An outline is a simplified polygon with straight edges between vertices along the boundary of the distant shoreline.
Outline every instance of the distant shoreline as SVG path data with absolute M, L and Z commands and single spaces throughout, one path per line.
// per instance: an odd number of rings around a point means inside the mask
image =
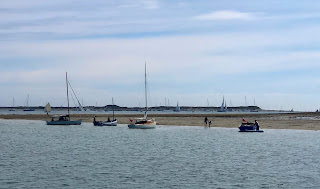
M 111 110 L 118 111 L 144 111 L 146 107 L 130 107 L 114 105 L 107 105 L 105 106 L 98 106 L 100 107 L 92 106 L 87 106 L 83 107 L 84 110 L 101 111 L 113 111 Z M 220 111 L 222 107 L 206 106 L 181 106 L 179 107 L 180 111 L 194 112 L 201 111 L 213 112 Z M 226 111 L 230 112 L 234 111 L 236 112 L 255 111 L 264 111 L 268 112 L 269 110 L 262 110 L 260 107 L 256 106 L 236 106 L 234 107 L 228 107 L 222 111 Z M 44 106 L 28 106 L 30 107 L 22 106 L 17 106 L 15 107 L 0 107 L 0 110 L 16 109 L 21 110 L 25 109 L 44 110 Z M 147 107 L 149 111 L 175 111 L 177 107 L 175 106 L 155 106 L 151 107 Z M 53 112 L 54 111 L 65 111 L 69 108 L 65 107 L 51 107 Z M 80 110 L 80 108 L 78 107 L 70 107 L 70 110 L 75 111 Z
M 237 128 L 241 124 L 243 117 L 246 121 L 253 122 L 254 120 L 258 120 L 262 129 L 290 129 L 313 130 L 320 130 L 320 113 L 312 112 L 305 112 L 301 113 L 277 113 L 235 114 L 228 113 L 214 114 L 173 114 L 148 114 L 149 117 L 154 117 L 159 125 L 164 125 L 171 126 L 169 125 L 180 126 L 204 126 L 204 117 L 208 117 L 208 119 L 212 121 L 212 127 L 216 127 Z M 51 120 L 46 114 L 11 114 L 5 115 L 0 115 L 0 119 L 14 119 L 37 120 Z M 71 115 L 71 119 L 81 119 L 85 122 L 92 122 L 95 115 L 96 119 L 101 121 L 105 120 L 109 117 L 112 117 L 112 113 L 108 113 L 106 114 L 75 114 Z M 141 114 L 116 114 L 115 116 L 118 120 L 118 124 L 128 124 L 130 119 L 144 116 Z

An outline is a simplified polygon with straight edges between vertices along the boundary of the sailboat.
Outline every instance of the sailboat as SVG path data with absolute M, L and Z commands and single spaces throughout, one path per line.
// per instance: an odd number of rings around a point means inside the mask
M 47 125 L 81 125 L 82 121 L 81 119 L 79 120 L 71 121 L 70 118 L 70 113 L 69 108 L 70 110 L 69 103 L 69 95 L 68 88 L 69 84 L 67 76 L 67 72 L 66 74 L 66 78 L 67 94 L 68 111 L 68 113 L 64 115 L 56 115 L 52 116 L 52 120 L 50 121 L 46 121 Z M 55 120 L 56 119 L 58 120 Z
M 113 118 L 111 121 L 108 117 L 108 120 L 107 120 L 102 123 L 104 127 L 105 126 L 117 126 L 117 119 L 114 118 L 114 102 L 112 97 L 112 101 L 113 113 Z
M 227 108 L 226 105 L 226 103 L 223 95 L 223 99 L 221 107 L 218 111 L 219 112 L 226 112 Z
M 12 109 L 9 109 L 9 111 L 16 111 L 14 108 L 14 97 L 13 99 L 13 104 Z
M 103 121 L 96 121 L 94 116 L 94 120 L 93 122 L 94 126 L 117 126 L 117 119 L 114 118 L 114 102 L 112 97 L 113 114 L 113 117 L 111 121 L 109 117 L 108 116 L 108 120 L 101 122 Z
M 176 108 L 172 111 L 179 112 L 180 112 L 180 108 L 178 103 L 177 101 L 177 105 Z
M 27 108 L 22 111 L 35 111 L 35 109 L 33 109 L 29 108 L 28 104 L 29 100 L 29 93 L 26 100 L 26 106 Z
M 51 107 L 50 103 L 47 103 L 44 109 L 45 112 L 47 113 L 51 112 Z
M 147 87 L 146 70 L 146 62 L 145 65 L 145 104 L 146 104 L 144 116 L 143 118 L 137 118 L 134 120 L 129 120 L 132 122 L 134 121 L 134 123 L 128 125 L 129 128 L 132 129 L 152 129 L 156 128 L 156 122 L 154 118 L 148 119 L 147 116 L 148 107 L 147 106 Z

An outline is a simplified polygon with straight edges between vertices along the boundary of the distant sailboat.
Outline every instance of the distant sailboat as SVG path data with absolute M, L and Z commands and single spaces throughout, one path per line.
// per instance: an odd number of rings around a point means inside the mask
M 29 108 L 29 104 L 28 106 L 29 100 L 29 93 L 26 100 L 26 106 L 27 108 L 22 111 L 35 111 L 35 109 Z
M 12 109 L 9 109 L 9 111 L 17 111 L 13 108 L 15 108 L 14 103 L 14 102 L 15 101 L 13 97 L 13 102 Z
M 47 103 L 44 109 L 45 112 L 47 113 L 51 112 L 51 108 L 50 103 Z
M 177 101 L 177 105 L 175 109 L 173 110 L 176 112 L 180 112 L 180 108 L 178 103 Z
M 81 125 L 82 121 L 81 119 L 79 120 L 71 121 L 70 118 L 70 112 L 69 108 L 70 110 L 69 103 L 69 94 L 68 90 L 69 82 L 67 76 L 67 72 L 66 74 L 66 78 L 67 94 L 68 111 L 69 112 L 65 115 L 58 115 L 52 116 L 52 120 L 50 121 L 46 121 L 47 125 Z M 58 120 L 54 120 L 57 118 L 58 118 Z
M 146 104 L 144 116 L 143 118 L 137 118 L 135 119 L 135 123 L 130 124 L 127 126 L 131 129 L 152 129 L 156 128 L 156 122 L 154 118 L 150 119 L 147 118 L 147 113 L 148 109 L 147 102 L 147 87 L 146 70 L 146 62 L 145 65 L 145 104 Z M 133 122 L 133 120 L 131 120 L 129 121 Z
M 223 95 L 223 99 L 222 104 L 219 110 L 217 111 L 220 112 L 226 112 L 227 109 L 224 97 Z

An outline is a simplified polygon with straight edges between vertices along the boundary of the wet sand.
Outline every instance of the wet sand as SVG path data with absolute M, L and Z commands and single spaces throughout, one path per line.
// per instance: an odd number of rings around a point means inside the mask
M 265 114 L 267 113 L 259 114 L 190 114 L 148 114 L 148 116 L 156 119 L 158 125 L 193 126 L 204 126 L 204 117 L 208 117 L 208 119 L 212 121 L 212 127 L 220 127 L 237 128 L 241 123 L 243 118 L 250 122 L 254 122 L 255 119 L 259 121 L 261 129 L 290 129 L 313 130 L 320 130 L 320 113 L 310 112 L 305 112 L 303 113 L 275 113 Z M 76 114 L 71 116 L 71 120 L 80 119 L 84 122 L 92 122 L 95 115 L 96 117 L 97 121 L 103 121 L 112 116 L 111 114 Z M 29 114 L 27 115 L 0 115 L 0 119 L 16 119 L 39 120 L 51 120 L 47 115 L 33 115 Z M 138 117 L 142 117 L 141 114 L 132 115 L 134 114 L 121 114 L 116 116 L 119 124 L 129 124 L 131 119 Z

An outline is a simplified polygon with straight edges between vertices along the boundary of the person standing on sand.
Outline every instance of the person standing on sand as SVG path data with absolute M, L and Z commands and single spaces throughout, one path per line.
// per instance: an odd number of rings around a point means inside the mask
M 209 121 L 209 127 L 211 127 L 211 121 Z
M 257 121 L 256 119 L 254 125 L 256 126 L 256 130 L 259 131 L 259 123 Z
M 205 126 L 207 126 L 208 120 L 208 118 L 206 116 L 204 120 Z

